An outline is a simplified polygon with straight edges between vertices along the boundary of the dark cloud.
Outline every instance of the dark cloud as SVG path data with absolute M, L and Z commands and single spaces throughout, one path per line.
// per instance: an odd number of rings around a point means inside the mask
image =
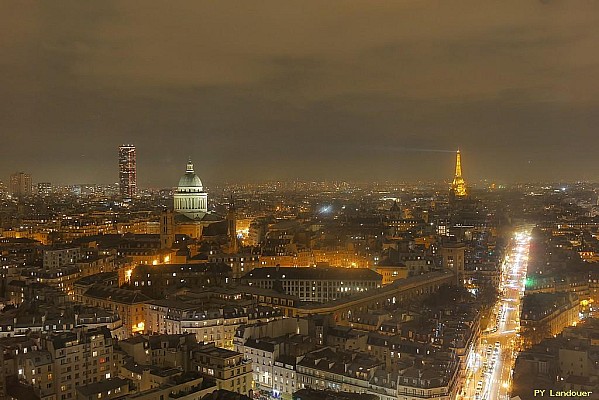
M 116 181 L 116 146 L 130 142 L 137 145 L 140 185 L 167 186 L 175 183 L 189 155 L 193 158 L 205 182 L 289 178 L 433 180 L 447 179 L 452 170 L 452 154 L 420 150 L 462 149 L 466 179 L 487 178 L 502 181 L 580 179 L 597 180 L 596 165 L 599 88 L 599 4 L 591 2 L 522 2 L 517 0 L 498 3 L 417 1 L 187 2 L 176 5 L 163 1 L 115 2 L 5 2 L 0 5 L 0 176 L 4 179 L 15 170 L 29 170 L 36 181 L 47 180 L 59 183 Z

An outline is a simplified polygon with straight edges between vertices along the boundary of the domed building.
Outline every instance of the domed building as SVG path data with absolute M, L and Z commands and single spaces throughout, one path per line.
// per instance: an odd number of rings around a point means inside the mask
M 174 211 L 177 213 L 182 214 L 191 219 L 194 220 L 202 219 L 207 213 L 207 193 L 203 191 L 203 186 L 201 181 L 197 174 L 194 171 L 193 163 L 189 159 L 185 173 L 180 179 L 177 189 L 174 194 Z
M 205 228 L 218 222 L 223 222 L 223 218 L 208 211 L 208 203 L 207 194 L 204 190 L 202 182 L 198 175 L 195 173 L 193 164 L 190 159 L 187 164 L 186 172 L 180 179 L 177 188 L 174 193 L 174 214 L 175 232 L 179 234 L 185 234 L 196 239 L 202 237 Z

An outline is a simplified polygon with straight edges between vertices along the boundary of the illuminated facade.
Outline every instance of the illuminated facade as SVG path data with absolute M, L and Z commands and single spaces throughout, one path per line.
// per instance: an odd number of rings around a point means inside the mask
M 324 268 L 265 267 L 255 269 L 242 277 L 241 282 L 250 286 L 266 289 L 282 289 L 286 294 L 299 297 L 301 301 L 324 302 L 382 287 L 382 276 L 368 268 Z
M 136 187 L 136 148 L 132 145 L 123 145 L 119 147 L 119 172 L 120 194 L 125 199 L 130 199 L 135 197 L 137 192 Z
M 576 325 L 580 319 L 580 303 L 577 296 L 572 293 L 537 293 L 533 294 L 526 294 L 523 298 L 520 320 L 521 326 L 521 335 L 524 347 L 530 347 L 541 342 L 542 340 L 556 335 L 562 332 L 565 327 Z
M 200 345 L 198 349 L 193 352 L 193 364 L 199 372 L 208 377 L 216 380 L 217 389 L 225 389 L 235 393 L 246 394 L 251 390 L 252 380 L 252 364 L 250 360 L 244 359 L 244 355 L 238 352 L 217 347 L 214 343 Z
M 204 192 L 202 183 L 200 179 L 195 173 L 193 164 L 190 159 L 187 164 L 187 168 L 185 173 L 179 181 L 178 187 L 174 195 L 174 208 L 175 212 L 182 214 L 193 220 L 198 220 L 203 218 L 207 212 L 207 193 Z
M 376 272 L 383 277 L 382 282 L 383 286 L 390 284 L 399 279 L 404 279 L 408 277 L 408 268 L 404 265 L 400 265 L 396 266 L 376 266 Z
M 192 238 L 200 238 L 205 235 L 209 236 L 220 235 L 223 237 L 227 235 L 227 225 L 219 215 L 208 211 L 208 203 L 207 194 L 203 189 L 203 185 L 199 177 L 195 174 L 193 163 L 189 159 L 185 174 L 180 178 L 178 186 L 174 193 L 173 199 L 174 217 L 174 233 L 179 234 L 186 235 Z M 204 229 L 217 222 L 223 222 L 223 224 L 219 224 L 211 229 L 206 230 Z
M 81 303 L 88 305 L 116 311 L 122 319 L 125 338 L 137 333 L 143 333 L 145 330 L 145 303 L 152 299 L 136 291 L 111 287 L 100 284 L 95 284 L 88 287 L 81 295 L 80 299 Z
M 233 350 L 235 333 L 240 326 L 248 323 L 248 317 L 244 314 L 242 310 L 226 309 L 214 309 L 204 310 L 200 307 L 182 309 L 176 306 L 171 306 L 163 318 L 164 328 L 160 331 L 169 334 L 177 334 L 190 333 L 195 335 L 198 341 L 206 343 L 214 343 L 217 347 L 230 350 Z M 155 321 L 158 311 L 155 303 L 150 304 L 146 312 L 150 321 Z M 152 327 L 153 332 L 156 328 Z
M 451 186 L 451 190 L 453 194 L 457 197 L 464 197 L 467 195 L 466 186 L 465 182 L 462 176 L 461 159 L 461 154 L 458 149 L 456 156 L 455 176 Z

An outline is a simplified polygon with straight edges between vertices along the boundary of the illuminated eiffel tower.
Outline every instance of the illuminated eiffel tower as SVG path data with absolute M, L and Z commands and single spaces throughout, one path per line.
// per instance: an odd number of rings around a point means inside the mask
M 464 197 L 467 195 L 466 186 L 465 182 L 462 176 L 461 157 L 459 148 L 457 151 L 456 158 L 455 175 L 451 186 L 451 190 L 453 194 L 457 197 Z

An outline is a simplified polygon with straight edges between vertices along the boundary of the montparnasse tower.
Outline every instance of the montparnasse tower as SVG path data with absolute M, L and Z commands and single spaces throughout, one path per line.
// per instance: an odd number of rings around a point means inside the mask
M 455 175 L 451 186 L 451 190 L 453 194 L 457 197 L 465 197 L 467 194 L 466 185 L 462 175 L 461 158 L 461 154 L 459 148 L 457 151 L 456 158 Z

